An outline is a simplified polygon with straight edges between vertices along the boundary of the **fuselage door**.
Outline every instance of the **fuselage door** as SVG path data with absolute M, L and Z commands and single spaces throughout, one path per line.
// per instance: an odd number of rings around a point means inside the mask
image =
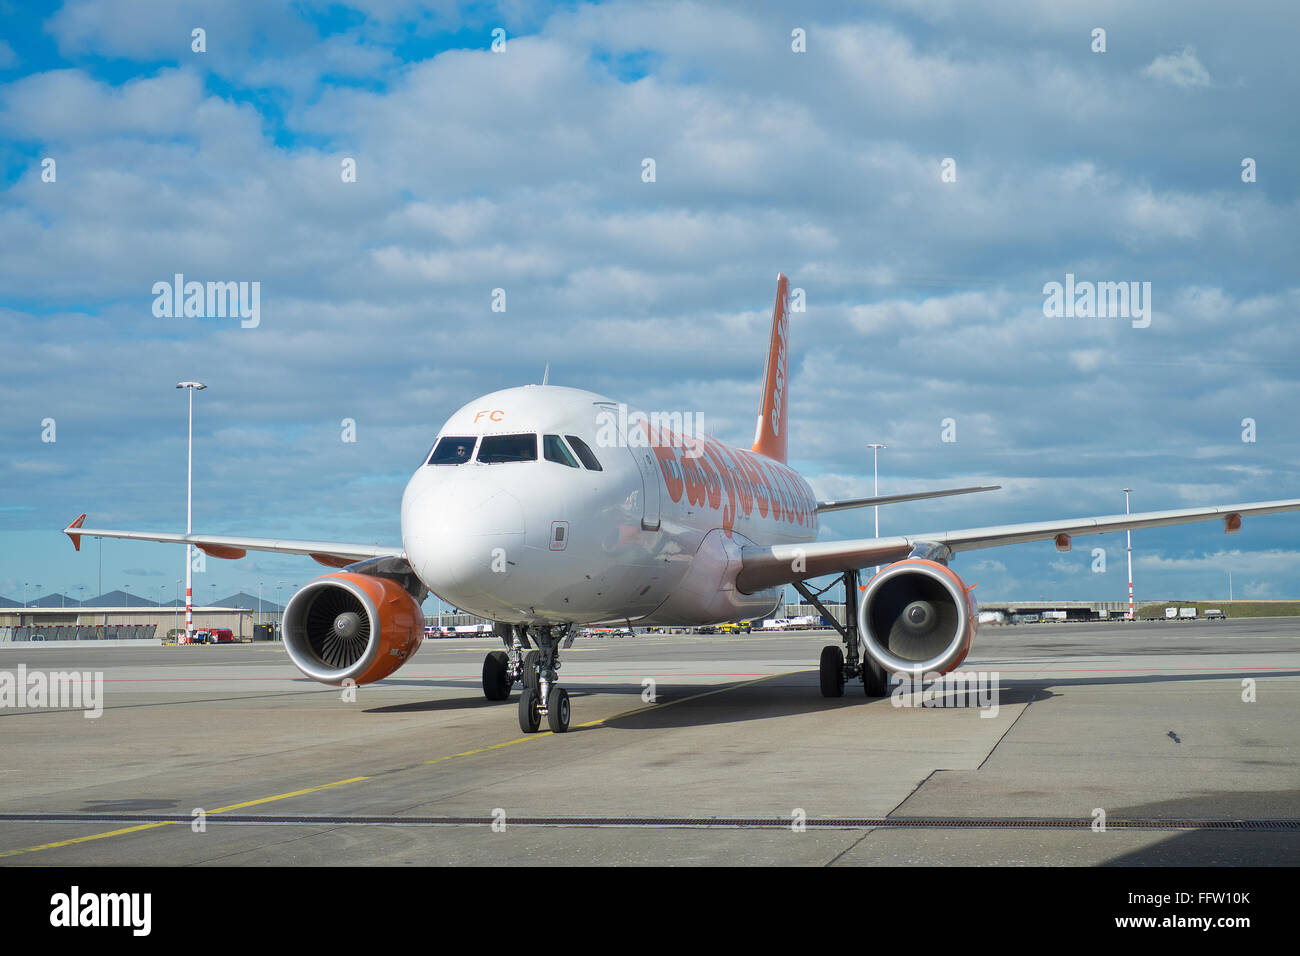
M 642 477 L 643 491 L 643 516 L 641 520 L 642 530 L 653 531 L 660 530 L 661 520 L 660 513 L 661 501 L 660 492 L 661 484 L 658 466 L 652 449 L 643 447 L 629 447 L 628 449 L 636 463 Z

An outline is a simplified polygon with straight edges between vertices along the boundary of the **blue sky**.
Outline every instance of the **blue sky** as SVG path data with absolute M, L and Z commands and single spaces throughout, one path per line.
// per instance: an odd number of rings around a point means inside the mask
M 105 0 L 0 6 L 0 481 L 0 595 L 97 585 L 94 546 L 77 556 L 58 529 L 84 510 L 100 526 L 173 530 L 184 524 L 184 378 L 208 382 L 196 403 L 195 528 L 216 532 L 397 543 L 400 490 L 444 418 L 478 393 L 540 379 L 597 390 L 647 409 L 700 411 L 719 438 L 743 444 L 751 433 L 776 272 L 785 271 L 809 303 L 792 325 L 791 456 L 825 498 L 870 493 L 870 441 L 882 441 L 881 492 L 992 482 L 1004 492 L 882 509 L 882 534 L 1121 511 L 1127 485 L 1136 510 L 1298 496 L 1297 170 L 1295 6 L 1006 0 L 977 11 L 956 0 L 826 3 L 792 13 L 776 3 L 203 3 Z M 1232 568 L 1236 597 L 1299 597 L 1296 515 L 1252 520 L 1232 539 L 1209 525 L 1136 534 L 1138 597 L 1222 597 Z M 963 556 L 956 565 L 984 598 L 1123 598 L 1123 536 L 1102 536 L 1065 555 L 1039 544 Z M 180 272 L 195 280 L 260 282 L 261 322 L 154 316 L 152 286 Z M 1065 278 L 1151 283 L 1152 319 L 1045 317 L 1043 285 Z M 171 546 L 105 542 L 102 586 L 169 597 L 184 558 Z M 320 569 L 301 559 L 257 555 L 238 562 L 209 561 L 196 593 L 302 584 Z M 825 519 L 824 538 L 869 535 L 870 511 Z M 1091 571 L 1093 545 L 1107 549 L 1107 572 Z M 507 312 L 491 312 L 491 289 L 507 289 Z M 206 30 L 206 52 L 191 51 L 192 29 Z M 343 419 L 356 421 L 357 442 L 341 441 Z M 643 159 L 655 159 L 656 182 L 642 182 Z M 1094 28 L 1106 30 L 1106 52 L 1092 51 Z M 806 53 L 791 50 L 794 29 L 806 32 Z M 356 183 L 339 175 L 346 158 L 356 160 Z

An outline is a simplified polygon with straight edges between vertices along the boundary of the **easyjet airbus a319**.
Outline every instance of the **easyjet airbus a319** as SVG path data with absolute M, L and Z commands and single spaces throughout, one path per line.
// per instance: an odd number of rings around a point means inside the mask
M 449 417 L 403 492 L 400 547 L 216 535 L 136 532 L 84 528 L 84 514 L 65 530 L 79 550 L 81 535 L 183 543 L 220 558 L 242 558 L 248 550 L 303 554 L 335 570 L 296 591 L 284 610 L 282 634 L 290 658 L 305 675 L 327 684 L 383 680 L 414 655 L 424 637 L 422 603 L 431 591 L 447 603 L 494 621 L 504 649 L 486 655 L 482 691 L 490 700 L 506 700 L 520 683 L 519 720 L 523 731 L 566 731 L 570 718 L 569 694 L 557 683 L 561 651 L 571 645 L 579 625 L 703 625 L 772 615 L 787 584 L 821 606 L 808 581 L 836 574 L 843 579 L 847 605 L 841 643 L 824 648 L 820 663 L 821 689 L 826 696 L 841 696 L 848 681 L 861 678 L 868 696 L 885 696 L 890 673 L 918 679 L 951 671 L 963 663 L 977 631 L 976 601 L 949 562 L 958 552 L 1046 539 L 1065 551 L 1074 536 L 1213 520 L 1235 533 L 1245 516 L 1300 510 L 1300 499 L 1105 516 L 841 541 L 817 541 L 820 512 L 989 490 L 964 488 L 841 501 L 818 501 L 806 480 L 788 465 L 788 279 L 779 275 L 756 437 L 751 449 L 730 447 L 659 416 L 632 413 L 605 396 L 572 388 L 531 385 L 498 391 L 473 400 Z M 860 586 L 859 569 L 880 565 L 884 568 Z

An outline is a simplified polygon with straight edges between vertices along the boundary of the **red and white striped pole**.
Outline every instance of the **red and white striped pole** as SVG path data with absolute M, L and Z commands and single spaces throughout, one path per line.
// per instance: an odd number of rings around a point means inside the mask
M 176 388 L 186 388 L 189 393 L 187 472 L 187 536 L 192 534 L 192 443 L 193 397 L 194 391 L 206 388 L 204 384 L 197 382 L 179 382 Z M 192 572 L 192 544 L 186 543 L 186 628 L 184 644 L 192 644 L 193 636 Z
M 1133 583 L 1132 560 L 1131 529 L 1126 529 L 1128 580 L 1128 612 L 1127 616 L 1129 620 L 1134 620 L 1134 596 Z M 1126 515 L 1130 515 L 1129 495 L 1130 489 L 1125 487 Z

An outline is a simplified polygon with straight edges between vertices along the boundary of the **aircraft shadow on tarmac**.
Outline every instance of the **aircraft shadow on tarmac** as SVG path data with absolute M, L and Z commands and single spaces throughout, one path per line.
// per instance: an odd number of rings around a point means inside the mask
M 1300 830 L 1229 830 L 1199 829 L 1176 832 L 1151 845 L 1117 855 L 1099 865 L 1111 867 L 1144 866 L 1185 866 L 1300 865 Z M 1165 801 L 1107 809 L 1113 819 L 1226 820 L 1257 821 L 1293 819 L 1300 802 L 1300 789 L 1262 791 L 1240 790 L 1211 792 Z
M 641 684 L 584 686 L 564 684 L 575 704 L 584 697 L 595 695 L 623 695 L 636 700 L 632 705 L 644 709 L 603 720 L 601 727 L 648 730 L 752 721 L 851 707 L 892 707 L 891 699 L 864 700 L 861 684 L 851 681 L 842 698 L 827 699 L 819 696 L 815 672 L 786 675 L 787 681 L 764 681 L 723 693 L 736 682 L 682 685 L 659 684 L 658 700 L 666 705 L 692 696 L 698 699 L 660 708 L 641 702 Z M 1240 680 L 1245 677 L 1300 677 L 1300 670 L 1253 672 L 1244 671 L 1207 673 L 1017 679 L 999 678 L 998 706 L 1011 706 L 1066 696 L 1071 687 L 1139 685 L 1145 684 Z M 493 702 L 479 696 L 432 699 L 365 709 L 366 714 L 393 714 L 499 708 L 507 711 L 517 706 L 517 692 L 505 701 Z M 935 695 L 933 704 L 911 710 L 957 710 L 963 702 L 968 710 L 975 710 L 973 693 L 950 692 Z M 442 686 L 466 689 L 466 681 L 409 681 L 393 682 L 421 687 Z M 575 733 L 583 716 L 575 708 Z
M 658 700 L 666 705 L 680 701 L 689 706 L 657 707 L 641 702 L 641 685 L 607 686 L 586 689 L 565 684 L 574 703 L 587 696 L 619 694 L 637 698 L 634 705 L 645 709 L 604 720 L 602 726 L 630 729 L 649 729 L 737 722 L 774 718 L 868 704 L 872 702 L 861 699 L 861 688 L 857 687 L 858 697 L 854 700 L 854 687 L 847 688 L 844 698 L 830 700 L 819 697 L 815 683 L 794 687 L 758 686 L 746 696 L 744 706 L 737 708 L 735 696 L 716 695 L 689 702 L 684 699 L 725 689 L 728 685 L 660 685 Z M 367 714 L 398 714 L 496 708 L 507 710 L 517 706 L 518 696 L 514 693 L 507 701 L 493 702 L 480 697 L 424 700 L 364 709 Z M 1054 696 L 1040 688 L 1002 686 L 999 705 L 1012 705 Z M 951 710 L 958 706 L 957 693 L 934 696 Z M 576 723 L 570 732 L 580 730 Z M 575 721 L 581 716 L 575 712 Z

